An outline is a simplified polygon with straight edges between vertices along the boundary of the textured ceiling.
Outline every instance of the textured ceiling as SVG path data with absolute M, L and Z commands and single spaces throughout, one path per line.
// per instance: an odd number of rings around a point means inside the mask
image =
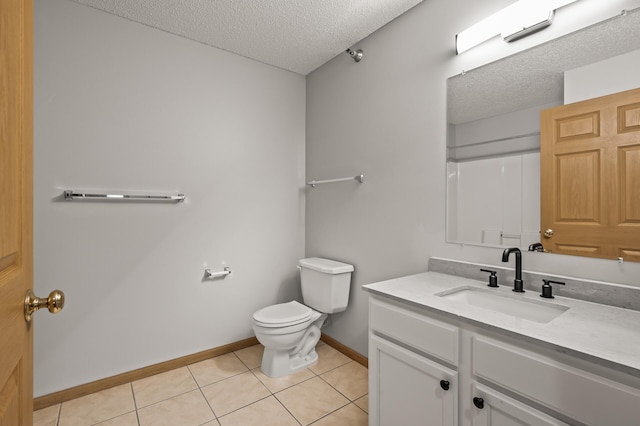
M 564 95 L 564 71 L 600 61 L 619 55 L 640 49 L 640 9 L 635 9 L 626 14 L 592 26 L 468 72 L 448 80 L 448 122 L 455 124 L 477 120 L 554 102 L 562 104 Z
M 136 22 L 250 58 L 268 64 L 304 75 L 309 73 L 416 5 L 423 0 L 188 0 L 72 0 Z

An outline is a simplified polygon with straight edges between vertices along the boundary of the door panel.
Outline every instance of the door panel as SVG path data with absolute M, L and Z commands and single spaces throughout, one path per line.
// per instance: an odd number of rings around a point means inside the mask
M 557 198 L 557 220 L 564 222 L 591 222 L 600 225 L 600 196 L 599 192 L 600 186 L 600 160 L 598 150 L 588 152 L 578 152 L 570 154 L 557 155 L 557 175 L 558 179 Z
M 635 225 L 640 223 L 640 173 L 636 173 L 640 165 L 640 144 L 633 146 L 626 146 L 619 149 L 619 167 L 620 197 L 620 223 Z
M 600 133 L 599 128 L 600 121 L 598 112 L 592 112 L 590 113 L 567 117 L 557 120 L 557 128 L 558 142 L 562 142 L 587 138 L 599 137 Z
M 625 260 L 640 261 L 640 197 L 637 192 L 640 187 L 640 88 L 628 91 L 546 110 L 541 112 L 541 229 L 554 231 L 542 241 L 546 249 L 556 253 L 615 259 L 620 256 Z
M 618 114 L 619 118 L 619 133 L 631 132 L 636 131 L 640 131 L 640 103 L 635 103 L 633 104 L 620 106 Z
M 32 33 L 33 6 L 31 0 L 1 0 L 0 5 L 0 230 L 0 328 L 2 335 L 0 350 L 0 425 L 32 425 L 33 392 L 32 387 L 32 332 L 24 317 L 24 300 L 26 291 L 32 287 L 32 103 L 32 81 L 33 63 Z

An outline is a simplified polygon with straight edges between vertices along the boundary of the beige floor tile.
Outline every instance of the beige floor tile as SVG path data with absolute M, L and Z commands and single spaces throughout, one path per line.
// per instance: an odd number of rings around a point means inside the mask
M 205 386 L 235 375 L 248 371 L 247 367 L 243 363 L 235 354 L 230 353 L 190 365 L 188 367 L 200 387 Z
M 314 426 L 342 426 L 346 425 L 353 426 L 367 426 L 368 422 L 368 415 L 354 404 L 350 404 L 313 423 Z
M 320 378 L 316 377 L 289 388 L 276 394 L 279 401 L 293 414 L 296 419 L 304 425 L 306 425 L 328 414 L 349 403 L 347 399 Z
M 86 425 L 93 424 L 110 419 L 135 410 L 133 396 L 130 384 L 126 384 L 62 403 L 59 422 L 59 426 L 78 425 Z
M 352 401 L 361 397 L 368 393 L 368 369 L 354 361 L 352 361 L 346 364 L 321 375 L 320 377 L 335 388 Z
M 190 392 L 174 397 L 138 410 L 138 414 L 141 426 L 160 426 L 164 425 L 197 426 L 216 419 L 200 390 L 195 390 Z
M 177 369 L 132 382 L 133 389 L 136 403 L 138 409 L 196 389 L 198 387 L 190 372 L 187 367 L 182 367 Z
M 34 411 L 33 416 L 33 422 L 34 426 L 56 426 L 58 422 L 58 418 L 60 410 L 60 403 L 37 411 Z
M 354 401 L 355 404 L 363 410 L 368 413 L 369 409 L 369 404 L 368 395 L 366 395 Z
M 219 421 L 222 426 L 241 426 L 250 425 L 273 426 L 299 426 L 299 424 L 295 419 L 280 403 L 275 397 L 271 396 L 220 418 Z
M 304 369 L 293 374 L 287 376 L 276 378 L 267 377 L 259 368 L 257 368 L 252 370 L 252 371 L 256 376 L 272 393 L 276 393 L 297 384 L 314 377 L 316 375 L 308 369 Z
M 220 422 L 219 424 L 218 420 L 213 420 L 211 421 L 206 423 L 201 426 L 220 426 Z
M 98 424 L 97 426 L 137 426 L 139 425 L 138 421 L 138 417 L 136 412 L 132 412 L 126 414 Z
M 249 369 L 253 369 L 261 366 L 262 359 L 264 348 L 261 344 L 239 350 L 234 352 L 238 357 Z
M 254 376 L 252 372 L 248 372 L 223 380 L 202 388 L 202 391 L 209 402 L 217 417 L 223 416 L 229 413 L 266 397 L 270 395 L 269 390 Z
M 316 347 L 316 351 L 318 354 L 318 359 L 317 363 L 309 367 L 310 370 L 319 375 L 352 361 L 351 359 L 323 342 L 320 342 Z

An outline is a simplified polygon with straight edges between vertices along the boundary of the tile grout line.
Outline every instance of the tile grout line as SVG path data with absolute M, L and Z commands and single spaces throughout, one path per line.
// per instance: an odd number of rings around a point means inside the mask
M 221 417 L 222 418 L 225 417 L 231 414 L 246 408 L 254 404 L 264 400 L 272 396 L 275 396 L 272 394 L 265 397 L 259 399 L 253 402 L 238 408 L 223 415 L 216 419 L 219 421 Z
M 352 404 L 352 402 L 348 402 L 348 403 L 342 406 L 341 406 L 334 410 L 324 415 L 319 418 L 308 424 L 309 426 L 314 424 L 327 417 L 348 406 L 351 404 Z
M 303 383 L 316 377 L 318 377 L 316 373 L 311 370 L 307 367 L 306 369 L 312 373 L 312 377 L 290 386 L 284 388 L 275 393 L 269 389 L 263 381 L 258 377 L 254 371 L 256 369 L 261 368 L 261 366 L 251 369 L 247 364 L 240 360 L 249 370 L 258 381 L 269 391 L 270 395 L 266 397 L 245 406 L 237 410 L 244 408 L 270 397 L 273 397 L 298 424 L 298 425 L 302 426 L 302 424 L 284 404 L 279 399 L 276 394 L 299 384 Z
M 282 401 L 281 402 L 275 394 L 273 394 L 273 396 L 278 403 L 285 409 L 298 424 L 302 426 L 302 424 L 288 408 L 284 405 Z
M 313 378 L 318 378 L 328 385 L 346 399 L 347 403 L 328 413 L 315 420 L 307 425 L 311 425 L 328 416 L 349 405 L 349 404 L 353 404 L 353 401 L 329 383 L 317 373 L 307 367 L 315 376 L 278 391 L 278 393 L 282 392 L 295 386 L 309 381 L 315 379 Z M 273 394 L 277 401 L 284 407 L 286 411 L 290 413 L 295 420 L 301 425 L 302 424 L 284 404 L 283 402 L 279 400 L 276 394 Z M 324 374 L 334 370 L 342 366 L 342 365 L 329 370 L 321 374 Z M 368 413 L 364 413 L 368 415 Z
M 364 413 L 367 415 L 368 418 L 369 413 L 362 408 L 363 407 L 357 406 L 359 405 L 354 403 L 356 402 L 354 401 L 351 403 L 358 408 Z M 365 395 L 359 398 L 359 399 L 367 395 L 369 394 L 365 394 Z
M 138 411 L 137 400 L 136 402 L 135 392 L 133 388 L 133 382 L 129 382 L 129 385 L 131 390 L 134 406 L 135 413 L 136 415 L 136 419 L 138 426 L 140 426 L 140 419 Z
M 345 405 L 322 417 L 325 417 L 351 404 L 353 405 L 359 409 L 369 417 L 369 413 L 360 407 L 356 404 L 355 405 L 355 401 L 364 397 L 368 395 L 368 392 L 363 395 L 360 396 L 353 400 L 329 383 L 323 378 L 319 376 L 321 379 L 337 392 L 341 395 L 345 397 L 349 402 Z M 316 420 L 317 421 L 321 419 Z
M 203 389 L 199 387 L 198 389 L 200 393 L 204 399 L 207 404 L 207 405 L 211 411 L 211 412 L 214 416 L 214 419 L 218 421 L 219 424 L 219 417 L 217 416 L 210 403 L 204 394 L 202 390 Z
M 318 377 L 335 390 L 347 399 L 351 403 L 355 403 L 356 400 L 368 395 L 368 389 L 367 392 L 364 394 L 359 396 L 355 399 L 353 399 L 353 400 L 346 395 L 337 388 L 330 383 L 321 376 L 318 376 Z
M 62 403 L 60 403 L 58 409 L 58 411 L 56 421 L 56 426 L 59 426 L 60 421 L 60 417 L 61 413 Z
M 211 406 L 211 405 L 209 401 L 204 394 L 202 388 L 189 367 L 189 365 L 186 365 L 187 369 L 192 378 L 196 384 L 197 388 L 207 404 L 207 405 L 211 411 L 211 412 L 214 416 L 214 419 L 220 424 L 219 418 Z
M 318 419 L 311 423 L 311 425 L 332 414 L 348 406 L 349 405 L 353 405 L 363 412 L 368 418 L 369 413 L 357 405 L 355 401 L 364 397 L 368 395 L 368 388 L 366 393 L 354 399 L 353 400 L 342 392 L 337 388 L 327 381 L 321 374 L 317 376 L 333 389 L 348 400 L 349 402 L 346 404 Z M 328 373 L 349 364 L 351 362 L 356 362 L 353 360 L 325 372 L 324 374 Z

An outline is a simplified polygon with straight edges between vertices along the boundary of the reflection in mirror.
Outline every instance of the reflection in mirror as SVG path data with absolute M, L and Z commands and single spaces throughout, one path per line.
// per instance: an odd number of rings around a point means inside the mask
M 640 65 L 640 8 L 619 16 L 449 79 L 447 83 L 447 241 L 491 246 L 527 248 L 531 244 L 540 241 L 540 131 L 540 110 L 634 88 L 640 86 L 640 73 L 636 72 Z

